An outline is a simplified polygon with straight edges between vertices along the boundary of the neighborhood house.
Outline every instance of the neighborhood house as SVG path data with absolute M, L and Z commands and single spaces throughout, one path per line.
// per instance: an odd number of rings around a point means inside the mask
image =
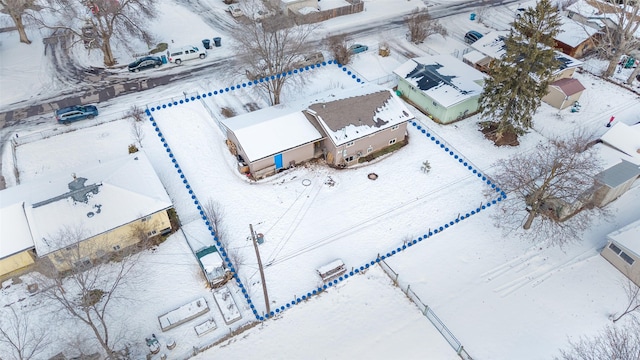
M 448 55 L 437 55 L 417 58 L 409 60 L 394 71 L 398 78 L 397 90 L 403 98 L 431 117 L 435 121 L 445 124 L 473 115 L 478 111 L 479 99 L 483 89 L 485 75 L 481 72 Z
M 3 219 L 13 219 L 2 224 L 0 243 L 0 276 L 33 264 L 36 256 L 44 261 L 49 261 L 57 271 L 65 271 L 75 267 L 90 266 L 94 260 L 136 244 L 143 240 L 171 232 L 171 227 L 167 210 L 172 209 L 172 203 L 149 161 L 143 153 L 139 152 L 129 156 L 79 171 L 11 187 L 0 192 L 0 213 Z
M 223 120 L 222 124 L 227 134 L 227 145 L 231 153 L 237 158 L 239 171 L 257 179 L 272 175 L 283 169 L 317 158 L 323 158 L 331 166 L 346 167 L 356 164 L 358 160 L 395 145 L 399 146 L 405 142 L 407 121 L 414 119 L 403 102 L 392 92 L 375 85 L 368 84 L 348 90 L 333 90 L 304 105 L 296 107 L 276 106 Z

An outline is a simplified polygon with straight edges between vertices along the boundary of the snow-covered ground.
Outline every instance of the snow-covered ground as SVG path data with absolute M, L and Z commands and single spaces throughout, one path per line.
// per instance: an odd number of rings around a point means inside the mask
M 340 257 L 351 272 L 389 252 L 388 263 L 398 273 L 401 287 L 409 286 L 442 320 L 475 359 L 537 359 L 553 357 L 569 338 L 596 334 L 623 305 L 625 295 L 619 283 L 625 278 L 598 254 L 607 233 L 640 218 L 640 183 L 611 206 L 615 219 L 597 223 L 585 234 L 583 242 L 561 249 L 542 247 L 517 238 L 507 237 L 490 223 L 491 207 L 459 222 L 449 223 L 493 199 L 482 196 L 489 186 L 413 126 L 409 126 L 410 145 L 389 156 L 359 168 L 340 171 L 316 165 L 299 167 L 253 184 L 238 173 L 217 121 L 224 107 L 243 114 L 248 103 L 266 106 L 264 99 L 245 88 L 154 111 L 152 116 L 199 201 L 214 199 L 225 209 L 224 227 L 231 249 L 240 253 L 241 263 L 234 264 L 259 316 L 266 310 L 253 247 L 248 240 L 250 224 L 266 238 L 260 247 L 272 310 L 280 310 L 274 318 L 226 340 L 198 357 L 204 359 L 221 354 L 231 358 L 403 358 L 456 359 L 455 352 L 404 294 L 375 265 L 300 303 L 323 284 L 314 270 Z M 214 243 L 150 120 L 146 124 L 142 150 L 147 154 L 174 203 L 184 227 L 155 251 L 143 254 L 138 281 L 123 288 L 125 296 L 136 301 L 117 306 L 118 318 L 126 318 L 134 354 L 142 357 L 147 349 L 143 339 L 156 333 L 161 343 L 177 341 L 175 350 L 162 350 L 172 358 L 185 358 L 256 319 L 236 282 L 229 287 L 243 318 L 227 327 L 188 247 Z M 81 172 L 82 167 L 123 156 L 132 142 L 129 120 L 121 118 L 128 107 L 174 103 L 195 92 L 204 93 L 232 86 L 228 76 L 210 76 L 184 87 L 172 87 L 153 94 L 132 94 L 101 105 L 100 126 L 88 126 L 90 120 L 63 127 L 52 124 L 20 130 L 21 145 L 16 148 L 15 156 L 21 183 L 63 171 Z M 636 95 L 585 73 L 576 75 L 585 86 L 580 113 L 561 112 L 543 104 L 535 118 L 535 130 L 523 137 L 518 148 L 496 148 L 477 131 L 475 117 L 448 126 L 437 125 L 416 110 L 417 122 L 481 173 L 490 174 L 494 161 L 533 147 L 540 141 L 582 127 L 601 135 L 610 116 L 628 124 L 640 123 L 640 104 Z M 87 332 L 60 314 L 51 314 L 49 304 L 38 295 L 26 296 L 26 285 L 33 279 L 24 275 L 23 283 L 2 288 L 0 312 L 4 315 L 8 305 L 38 315 L 44 329 L 64 329 L 69 338 Z M 312 71 L 303 88 L 288 89 L 283 100 L 292 103 L 326 91 L 357 86 L 357 82 L 333 64 Z M 365 81 L 385 83 L 393 67 L 405 61 L 399 53 L 385 59 L 376 55 L 379 37 L 357 39 L 371 50 L 357 56 L 350 69 Z M 203 296 L 209 304 L 210 313 L 163 333 L 156 317 Z M 456 37 L 446 40 L 436 37 L 417 47 L 400 38 L 397 45 L 418 54 L 454 52 L 445 46 L 462 47 Z M 359 21 L 375 14 L 389 14 L 395 1 L 367 1 L 368 12 L 348 18 Z M 12 157 L 4 153 L 2 171 L 9 185 L 16 183 L 11 172 Z M 194 328 L 212 317 L 218 328 L 199 337 Z M 70 345 L 58 336 L 46 355 L 52 356 Z M 468 27 L 468 15 L 452 17 L 450 26 Z M 181 9 L 174 12 L 197 25 L 197 16 Z M 425 234 L 447 224 L 446 230 L 427 239 Z M 433 169 L 426 175 L 419 168 L 426 159 Z M 371 171 L 379 175 L 375 182 L 366 177 Z M 44 133 L 64 133 L 40 140 Z M 346 20 L 332 19 L 338 29 Z

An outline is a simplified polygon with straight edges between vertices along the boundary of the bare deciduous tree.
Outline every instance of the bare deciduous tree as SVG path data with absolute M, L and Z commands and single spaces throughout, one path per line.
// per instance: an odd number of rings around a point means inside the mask
M 416 8 L 404 19 L 409 31 L 409 40 L 416 44 L 420 44 L 431 35 L 436 34 L 440 34 L 444 36 L 448 33 L 446 30 L 437 20 L 433 20 L 431 16 L 426 8 L 420 9 L 421 8 Z
M 579 341 L 575 342 L 570 341 L 569 350 L 560 350 L 561 356 L 554 359 L 557 360 L 602 360 L 606 359 L 625 360 L 636 360 L 640 358 L 640 321 L 634 317 L 628 324 L 623 326 L 617 325 L 608 325 L 603 332 L 594 338 L 581 337 Z
M 327 46 L 333 58 L 340 64 L 345 65 L 350 63 L 352 55 L 348 48 L 346 35 L 341 34 L 329 36 L 325 41 Z
M 129 109 L 126 114 L 126 117 L 129 117 L 138 122 L 142 121 L 145 117 L 145 111 L 140 107 L 136 105 L 132 105 Z
M 256 83 L 255 88 L 265 91 L 272 106 L 280 103 L 282 91 L 285 85 L 292 81 L 292 76 L 281 75 L 295 68 L 295 63 L 313 50 L 312 46 L 309 42 L 310 37 L 317 26 L 308 24 L 296 26 L 291 18 L 280 14 L 258 20 L 249 19 L 243 23 L 238 23 L 232 31 L 237 44 L 235 51 L 239 62 L 245 66 L 247 73 Z
M 138 253 L 134 253 L 132 249 L 121 249 L 117 254 L 117 261 L 112 261 L 109 253 L 101 254 L 99 244 L 90 244 L 78 243 L 84 238 L 82 229 L 65 229 L 52 238 L 48 239 L 48 243 L 60 244 L 64 247 L 54 255 L 56 262 L 69 269 L 61 273 L 56 270 L 52 265 L 43 265 L 41 271 L 45 275 L 40 277 L 40 287 L 47 290 L 42 293 L 50 299 L 69 315 L 89 328 L 108 359 L 118 359 L 122 356 L 119 350 L 125 338 L 126 323 L 114 323 L 115 315 L 110 307 L 113 303 L 123 300 L 130 300 L 119 294 L 119 290 L 126 282 L 131 281 L 132 270 L 138 262 Z
M 156 17 L 156 0 L 94 0 L 90 1 L 78 0 L 57 0 L 49 2 L 45 11 L 53 16 L 42 17 L 38 20 L 41 26 L 51 29 L 62 29 L 74 34 L 76 38 L 86 43 L 95 42 L 102 52 L 105 66 L 112 66 L 117 63 L 112 50 L 112 41 L 118 39 L 123 46 L 129 48 L 133 37 L 143 40 L 149 46 L 152 41 L 152 37 L 145 27 L 147 21 Z
M 31 42 L 28 37 L 26 33 L 23 21 L 23 17 L 27 11 L 38 11 L 40 7 L 36 3 L 35 5 L 35 0 L 0 0 L 0 12 L 4 13 L 9 15 L 14 23 L 19 34 L 20 42 L 30 44 Z
M 578 240 L 582 231 L 587 228 L 595 216 L 607 216 L 607 210 L 592 206 L 590 199 L 590 190 L 594 184 L 594 177 L 600 170 L 600 162 L 591 143 L 591 137 L 582 132 L 576 132 L 565 138 L 556 138 L 544 143 L 539 143 L 531 152 L 522 152 L 511 157 L 497 162 L 494 180 L 510 196 L 500 203 L 500 210 L 493 215 L 498 226 L 509 232 L 521 227 L 527 231 L 525 236 L 534 240 L 543 240 L 552 245 L 563 245 L 569 242 Z
M 598 51 L 610 62 L 602 76 L 609 77 L 613 75 L 620 60 L 623 55 L 628 55 L 631 51 L 636 50 L 640 47 L 640 40 L 635 35 L 640 27 L 640 1 L 632 0 L 618 0 L 613 2 L 597 1 L 590 2 L 590 5 L 597 8 L 599 14 L 607 14 L 608 16 L 602 18 L 601 37 L 598 46 Z M 635 78 L 631 77 L 627 81 L 630 85 Z
M 10 349 L 10 353 L 4 354 L 12 359 L 23 360 L 28 360 L 37 357 L 49 345 L 48 335 L 45 329 L 37 327 L 37 321 L 31 317 L 29 312 L 17 313 L 13 307 L 9 306 L 10 316 L 3 316 L 0 322 L 0 343 L 4 343 Z
M 613 321 L 615 323 L 625 316 L 636 312 L 640 312 L 640 286 L 635 283 L 630 279 L 628 279 L 624 282 L 623 286 L 625 293 L 627 296 L 627 303 L 626 308 L 622 311 L 620 315 L 614 318 Z
M 143 148 L 142 143 L 141 143 L 145 136 L 145 134 L 142 122 L 133 120 L 130 124 L 131 135 L 135 142 L 138 144 L 139 148 Z

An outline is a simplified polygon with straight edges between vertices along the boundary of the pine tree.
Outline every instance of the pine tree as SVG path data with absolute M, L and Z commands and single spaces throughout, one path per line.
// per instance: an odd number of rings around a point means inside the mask
M 491 78 L 487 79 L 480 102 L 480 110 L 485 121 L 480 124 L 486 129 L 495 127 L 497 132 L 496 136 L 498 140 L 506 133 L 524 134 L 533 125 L 532 118 L 541 103 L 541 99 L 547 94 L 547 87 L 558 65 L 553 48 L 555 35 L 559 32 L 560 18 L 558 9 L 553 6 L 549 0 L 540 0 L 534 8 L 528 8 L 521 17 L 517 18 L 512 25 L 510 33 L 505 40 L 505 55 L 491 66 Z

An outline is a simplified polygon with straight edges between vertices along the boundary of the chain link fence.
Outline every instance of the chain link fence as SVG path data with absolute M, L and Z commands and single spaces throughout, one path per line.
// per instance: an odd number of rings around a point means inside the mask
M 378 263 L 383 270 L 389 276 L 396 286 L 398 286 L 409 299 L 416 304 L 423 314 L 435 327 L 443 337 L 463 360 L 473 360 L 473 359 L 464 348 L 462 344 L 436 315 L 430 307 L 423 302 L 414 291 L 410 289 L 410 284 L 406 284 L 406 288 L 401 285 L 399 281 L 399 274 L 394 271 L 384 260 L 380 260 Z

